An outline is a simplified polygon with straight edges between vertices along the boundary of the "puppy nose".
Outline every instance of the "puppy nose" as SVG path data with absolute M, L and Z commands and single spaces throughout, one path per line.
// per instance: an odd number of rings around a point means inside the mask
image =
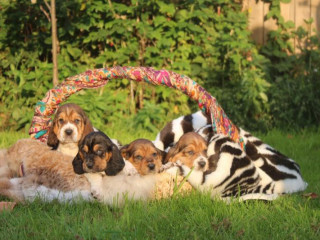
M 201 168 L 205 167 L 206 163 L 205 161 L 199 161 L 198 163 Z
M 149 165 L 148 163 L 148 166 L 150 170 L 154 170 L 155 168 L 155 164 L 154 163 L 150 163 Z
M 65 133 L 70 136 L 73 132 L 73 130 L 71 129 L 67 129 L 66 128 Z
M 93 163 L 92 161 L 88 162 L 86 164 L 89 169 L 92 169 L 94 164 Z

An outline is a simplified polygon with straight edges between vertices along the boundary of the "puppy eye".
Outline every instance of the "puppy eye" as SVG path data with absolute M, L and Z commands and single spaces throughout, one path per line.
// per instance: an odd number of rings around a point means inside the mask
M 140 155 L 138 155 L 134 157 L 135 160 L 140 161 L 141 161 L 143 157 Z
M 76 119 L 73 121 L 77 124 L 79 124 L 80 123 L 80 119 Z
M 96 155 L 102 155 L 103 153 L 103 151 L 99 150 L 97 152 L 96 150 Z
M 188 151 L 187 154 L 191 156 L 195 155 L 194 154 L 194 152 L 192 151 Z
M 157 153 L 153 153 L 152 155 L 153 157 L 157 157 Z
M 61 118 L 57 120 L 59 121 L 58 122 L 61 124 L 65 121 Z

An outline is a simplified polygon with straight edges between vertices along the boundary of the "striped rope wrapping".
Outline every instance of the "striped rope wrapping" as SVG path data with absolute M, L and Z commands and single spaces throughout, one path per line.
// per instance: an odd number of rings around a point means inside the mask
M 126 79 L 139 82 L 143 81 L 155 85 L 164 85 L 181 91 L 187 95 L 192 99 L 197 101 L 200 109 L 211 115 L 211 120 L 214 131 L 218 133 L 230 136 L 233 140 L 237 142 L 244 148 L 244 144 L 243 140 L 239 135 L 239 131 L 236 125 L 232 123 L 214 97 L 213 97 L 201 86 L 187 76 L 178 74 L 174 72 L 165 70 L 156 70 L 150 67 L 125 67 L 118 66 L 114 67 L 89 70 L 85 72 L 68 78 L 63 82 L 54 88 L 48 91 L 46 95 L 41 101 L 36 104 L 34 115 L 29 132 L 30 136 L 41 141 L 46 141 L 48 136 L 48 130 L 53 122 L 51 117 L 62 102 L 63 102 L 71 95 L 83 89 L 103 87 L 110 79 Z

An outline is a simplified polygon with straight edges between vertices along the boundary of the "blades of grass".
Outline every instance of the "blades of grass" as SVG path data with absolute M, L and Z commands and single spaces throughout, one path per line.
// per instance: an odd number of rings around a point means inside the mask
M 190 171 L 187 175 L 187 176 L 183 178 L 183 179 L 177 187 L 177 179 L 178 175 L 177 174 L 179 173 L 176 173 L 175 181 L 174 190 L 173 188 L 173 193 L 172 197 L 178 196 L 177 195 L 178 193 L 182 187 L 188 179 L 190 175 L 194 169 L 194 167 L 192 167 Z

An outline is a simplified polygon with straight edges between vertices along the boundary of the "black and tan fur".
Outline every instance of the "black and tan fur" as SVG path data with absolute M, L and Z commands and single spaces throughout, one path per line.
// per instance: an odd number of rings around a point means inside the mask
M 125 164 L 120 152 L 118 148 L 111 140 L 108 136 L 101 132 L 93 132 L 88 134 L 85 138 L 81 143 L 79 147 L 79 151 L 72 163 L 73 165 L 74 171 L 78 174 L 106 171 L 104 172 L 108 175 L 111 176 L 115 175 L 123 169 Z

